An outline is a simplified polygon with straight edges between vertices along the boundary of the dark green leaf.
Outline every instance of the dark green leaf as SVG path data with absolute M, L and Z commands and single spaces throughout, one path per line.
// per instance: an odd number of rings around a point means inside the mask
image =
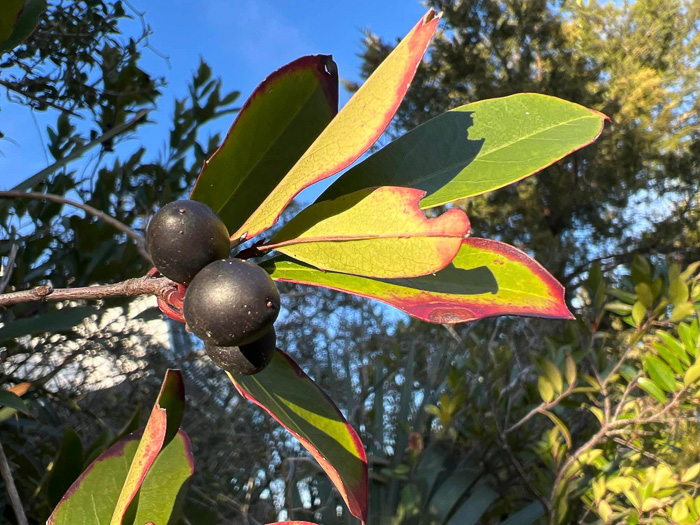
M 28 318 L 11 321 L 4 325 L 0 330 L 0 342 L 24 336 L 47 332 L 57 333 L 70 330 L 95 311 L 92 307 L 79 307 L 67 308 L 69 307 L 58 310 L 53 310 L 45 314 Z

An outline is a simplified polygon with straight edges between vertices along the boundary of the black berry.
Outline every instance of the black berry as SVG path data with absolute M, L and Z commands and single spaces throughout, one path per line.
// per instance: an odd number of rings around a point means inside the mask
M 210 345 L 205 345 L 206 352 L 215 364 L 234 375 L 252 375 L 257 373 L 264 369 L 272 359 L 276 346 L 276 335 L 274 327 L 260 338 L 248 344 L 237 346 L 230 346 L 226 347 Z
M 254 264 L 240 259 L 230 258 L 216 261 L 208 265 L 197 274 L 190 284 L 185 295 L 183 313 L 189 329 L 207 344 L 224 347 L 245 345 L 258 339 L 270 330 L 279 313 L 280 307 L 280 296 L 274 283 L 265 270 Z
M 169 203 L 160 209 L 151 220 L 147 230 L 147 247 L 155 266 L 161 274 L 176 282 L 186 284 L 190 282 L 200 270 L 213 261 L 227 257 L 230 251 L 229 234 L 225 225 L 213 210 L 201 202 L 190 200 L 183 200 Z

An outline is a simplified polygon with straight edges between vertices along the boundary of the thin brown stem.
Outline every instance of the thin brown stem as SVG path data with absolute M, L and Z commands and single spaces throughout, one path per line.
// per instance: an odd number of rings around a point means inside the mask
M 4 482 L 9 498 L 17 520 L 18 525 L 28 525 L 28 521 L 23 508 L 22 503 L 13 478 L 8 461 L 1 443 L 0 444 L 0 473 Z
M 537 414 L 544 414 L 544 412 L 557 405 L 565 398 L 569 396 L 573 391 L 576 383 L 572 383 L 567 390 L 563 392 L 556 398 L 549 402 L 544 402 L 539 405 L 526 414 L 525 416 L 505 430 L 506 435 L 507 434 L 515 430 L 524 424 L 534 416 Z
M 151 259 L 144 247 L 145 243 L 144 238 L 128 226 L 115 218 L 89 205 L 68 199 L 59 195 L 35 192 L 11 191 L 0 191 L 0 198 L 23 198 L 39 200 L 44 200 L 67 205 L 80 209 L 106 223 L 112 226 L 116 229 L 124 233 L 135 242 L 139 253 L 152 265 Z
M 32 289 L 0 295 L 0 306 L 9 306 L 20 303 L 36 301 L 85 300 L 95 300 L 113 297 L 145 295 L 155 295 L 164 299 L 166 293 L 176 286 L 173 282 L 166 278 L 141 277 L 127 280 L 118 283 L 76 288 L 55 289 L 49 285 L 43 285 Z

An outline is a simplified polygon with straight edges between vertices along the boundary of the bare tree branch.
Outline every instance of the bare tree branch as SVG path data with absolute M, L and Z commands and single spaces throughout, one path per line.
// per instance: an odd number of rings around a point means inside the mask
M 49 285 L 44 285 L 28 290 L 4 294 L 0 294 L 0 306 L 9 306 L 20 303 L 36 301 L 85 300 L 94 300 L 112 297 L 147 295 L 155 295 L 161 298 L 165 297 L 166 293 L 174 289 L 177 285 L 167 278 L 154 278 L 146 276 L 138 278 L 129 279 L 118 283 L 75 288 L 55 289 Z
M 64 204 L 78 208 L 110 225 L 124 233 L 134 241 L 140 254 L 152 265 L 152 260 L 144 248 L 145 244 L 144 238 L 128 226 L 115 218 L 89 205 L 68 199 L 58 195 L 45 193 L 16 191 L 0 191 L 0 198 L 24 198 L 49 201 Z
M 4 482 L 10 501 L 16 517 L 18 525 L 28 525 L 28 521 L 21 502 L 10 468 L 8 461 L 1 443 L 0 444 L 0 473 Z

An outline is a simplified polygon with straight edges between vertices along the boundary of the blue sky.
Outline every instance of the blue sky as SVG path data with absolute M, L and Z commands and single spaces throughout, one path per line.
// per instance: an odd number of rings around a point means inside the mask
M 165 77 L 168 83 L 158 109 L 150 118 L 162 124 L 142 129 L 137 139 L 159 150 L 166 137 L 174 98 L 185 96 L 187 83 L 202 57 L 211 65 L 215 75 L 223 78 L 225 90 L 241 90 L 240 104 L 268 73 L 302 55 L 319 53 L 332 54 L 338 65 L 341 78 L 359 80 L 360 59 L 355 55 L 361 50 L 362 31 L 368 29 L 390 40 L 405 35 L 427 10 L 416 0 L 297 1 L 273 0 L 212 0 L 201 2 L 178 0 L 130 0 L 136 8 L 146 13 L 146 19 L 155 32 L 150 40 L 151 46 L 168 57 L 167 61 L 147 50 L 144 54 L 144 67 L 153 74 Z M 0 128 L 11 140 L 0 141 L 0 189 L 7 189 L 46 166 L 48 161 L 41 145 L 40 133 L 45 136 L 45 125 L 55 123 L 55 115 L 32 112 L 3 100 L 0 104 Z M 213 127 L 224 132 L 231 122 L 230 116 L 217 122 Z M 341 89 L 341 105 L 350 96 Z

